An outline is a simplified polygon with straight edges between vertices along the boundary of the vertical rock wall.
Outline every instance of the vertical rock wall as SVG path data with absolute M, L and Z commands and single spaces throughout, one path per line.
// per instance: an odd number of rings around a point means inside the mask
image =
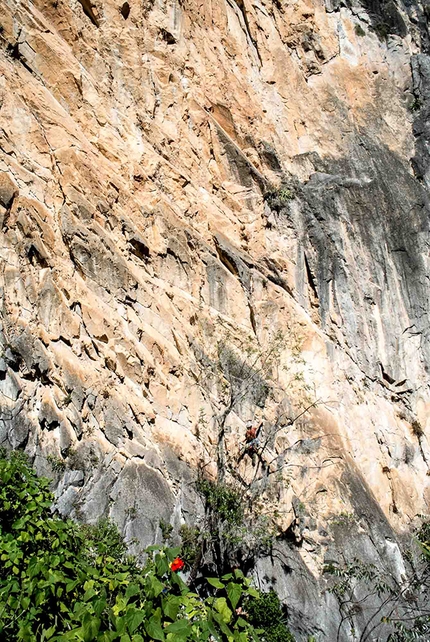
M 338 625 L 333 597 L 324 592 L 323 563 L 342 552 L 402 571 L 398 540 L 413 527 L 417 515 L 430 512 L 429 292 L 428 111 L 430 102 L 427 12 L 421 4 L 253 0 L 182 0 L 129 2 L 69 0 L 24 2 L 0 0 L 0 271 L 1 275 L 0 442 L 8 447 L 26 449 L 40 473 L 56 477 L 58 510 L 65 514 L 94 521 L 106 513 L 116 520 L 128 541 L 146 545 L 160 538 L 159 520 L 192 521 L 202 508 L 192 486 L 199 465 L 216 475 L 217 426 L 213 419 L 219 392 L 203 375 L 219 341 L 267 352 L 282 332 L 282 344 L 272 379 L 277 385 L 265 399 L 249 396 L 227 418 L 226 442 L 231 465 L 239 460 L 247 420 L 261 420 L 266 431 L 284 414 L 286 418 L 270 448 L 273 461 L 283 460 L 281 480 L 273 481 L 267 511 L 278 506 L 278 554 L 261 562 L 257 574 L 263 584 L 273 583 L 288 605 L 296 634 L 312 631 L 334 641 Z M 252 463 L 245 457 L 238 468 L 243 479 L 252 479 Z M 292 426 L 290 420 L 316 401 Z

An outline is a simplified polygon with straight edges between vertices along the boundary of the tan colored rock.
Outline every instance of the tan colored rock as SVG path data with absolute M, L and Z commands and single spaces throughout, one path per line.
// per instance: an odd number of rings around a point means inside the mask
M 26 443 L 40 471 L 49 473 L 45 453 L 65 454 L 78 440 L 86 459 L 82 489 L 66 481 L 58 502 L 72 514 L 75 495 L 89 520 L 110 512 L 127 533 L 135 532 L 126 511 L 136 501 L 143 512 L 139 484 L 160 482 L 163 515 L 187 500 L 181 479 L 195 479 L 200 464 L 215 479 L 219 416 L 229 368 L 219 360 L 226 346 L 239 358 L 270 351 L 279 332 L 283 341 L 270 368 L 256 365 L 273 387 L 266 399 L 247 394 L 226 419 L 226 440 L 230 482 L 237 471 L 247 485 L 256 474 L 247 454 L 238 464 L 248 419 L 263 421 L 264 430 L 280 425 L 264 455 L 271 483 L 260 504 L 276 516 L 278 528 L 305 543 L 298 553 L 315 577 L 320 573 L 334 524 L 342 514 L 355 514 L 362 534 L 366 509 L 378 523 L 402 533 L 429 505 L 429 398 L 427 327 L 425 188 L 413 178 L 410 160 L 414 155 L 413 115 L 406 106 L 411 90 L 410 59 L 420 48 L 413 26 L 405 39 L 392 34 L 386 43 L 363 21 L 347 7 L 330 11 L 314 0 L 292 2 L 162 2 L 131 5 L 127 18 L 116 3 L 55 3 L 39 0 L 30 5 L 14 0 L 2 3 L 2 37 L 14 55 L 0 51 L 0 276 L 3 300 L 1 350 L 10 349 L 7 376 L 1 383 L 2 403 L 29 419 L 24 428 L 15 415 L 0 421 L 0 438 L 15 446 Z M 142 541 L 155 536 L 154 529 L 142 525 Z M 423 432 L 419 437 L 410 429 L 417 420 Z M 307 507 L 302 517 L 296 500 Z

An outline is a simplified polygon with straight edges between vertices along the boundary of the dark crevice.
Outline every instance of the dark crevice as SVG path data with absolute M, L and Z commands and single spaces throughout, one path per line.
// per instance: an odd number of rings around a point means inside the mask
M 268 143 L 263 140 L 259 147 L 259 155 L 265 165 L 269 167 L 273 171 L 278 173 L 282 172 L 282 167 L 275 149 Z
M 285 290 L 289 295 L 293 296 L 293 293 L 291 289 L 284 278 L 280 275 L 278 270 L 271 259 L 269 257 L 265 257 L 264 260 L 270 272 L 265 273 L 265 277 L 271 282 Z
M 21 355 L 17 352 L 13 351 L 11 348 L 7 348 L 4 355 L 5 360 L 8 365 L 13 372 L 18 373 L 20 369 L 23 360 Z
M 166 28 L 161 28 L 160 30 L 160 34 L 162 38 L 167 44 L 171 45 L 176 44 L 177 40 L 173 34 L 165 29 Z
M 47 260 L 43 257 L 39 250 L 33 245 L 31 245 L 28 250 L 27 253 L 28 258 L 31 264 L 34 266 L 38 265 L 41 268 L 45 268 L 49 267 Z
M 51 380 L 46 373 L 47 372 L 42 372 L 38 363 L 33 364 L 33 369 L 21 375 L 24 380 L 35 382 L 35 381 L 39 381 L 45 385 L 53 385 Z
M 37 77 L 37 75 L 34 71 L 28 64 L 25 59 L 22 55 L 19 50 L 19 43 L 9 44 L 7 48 L 7 53 L 15 60 L 21 63 L 28 72 Z
M 128 241 L 131 246 L 131 251 L 136 257 L 145 262 L 150 258 L 150 251 L 147 245 L 137 238 L 133 238 Z
M 383 380 L 392 385 L 393 384 L 395 384 L 395 379 L 390 376 L 385 370 L 382 364 L 380 362 L 381 373 Z
M 187 262 L 183 261 L 181 257 L 170 247 L 168 247 L 166 251 L 166 254 L 171 256 L 177 261 L 180 263 L 185 272 L 187 272 L 186 267 L 184 267 L 188 265 Z
M 309 285 L 311 289 L 315 299 L 314 304 L 318 305 L 318 299 L 319 299 L 317 290 L 315 282 L 306 254 L 304 254 L 304 260 L 307 279 Z
M 240 11 L 243 19 L 247 34 L 247 35 L 255 50 L 259 61 L 260 67 L 263 67 L 263 62 L 259 50 L 257 42 L 253 37 L 251 31 L 249 23 L 247 14 L 243 0 L 233 0 Z
M 39 422 L 42 429 L 43 430 L 47 429 L 46 430 L 50 431 L 55 430 L 55 429 L 60 427 L 60 424 L 58 420 L 53 420 L 49 422 L 46 418 L 42 418 Z
M 128 2 L 124 2 L 120 10 L 120 12 L 122 16 L 126 21 L 129 16 L 130 12 L 130 6 Z
M 26 449 L 29 441 L 30 435 L 30 431 L 29 429 L 27 433 L 24 437 L 19 446 L 18 450 L 25 452 Z
M 99 27 L 99 22 L 94 13 L 92 5 L 90 1 L 91 0 L 79 0 L 85 14 L 91 21 L 96 27 Z
M 6 209 L 3 220 L 3 229 L 8 229 L 8 223 L 12 209 L 15 199 L 18 195 L 18 190 L 16 190 L 11 196 L 9 201 L 3 202 L 3 205 Z
M 230 259 L 220 246 L 217 243 L 216 247 L 217 253 L 220 261 L 228 271 L 236 277 L 239 277 L 239 273 L 237 268 L 236 266 Z
M 252 304 L 250 300 L 249 302 L 250 318 L 251 325 L 253 329 L 253 331 L 256 337 L 258 337 L 257 331 L 257 327 L 254 309 Z

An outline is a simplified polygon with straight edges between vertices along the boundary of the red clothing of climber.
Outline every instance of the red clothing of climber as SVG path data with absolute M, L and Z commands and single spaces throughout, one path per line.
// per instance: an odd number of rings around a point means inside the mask
M 251 422 L 247 423 L 247 428 L 245 436 L 245 445 L 244 454 L 246 453 L 251 456 L 253 465 L 255 464 L 255 459 L 258 453 L 259 443 L 258 434 L 261 426 L 257 427 L 253 426 Z
M 255 427 L 249 427 L 246 432 L 245 437 L 246 444 L 252 441 L 256 438 L 257 434 L 257 428 Z
M 240 462 L 247 453 L 252 459 L 253 466 L 255 464 L 256 458 L 258 455 L 259 444 L 259 440 L 258 436 L 262 425 L 254 426 L 252 421 L 248 421 L 246 424 L 245 442 L 243 446 L 239 457 L 238 462 Z

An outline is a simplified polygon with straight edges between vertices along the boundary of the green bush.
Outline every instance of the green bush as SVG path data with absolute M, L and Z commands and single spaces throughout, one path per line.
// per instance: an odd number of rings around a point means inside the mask
M 126 555 L 126 548 L 116 528 L 105 519 L 96 526 L 83 525 L 51 515 L 53 497 L 49 489 L 50 481 L 37 476 L 24 457 L 18 453 L 0 455 L 0 639 L 5 642 L 75 641 L 80 642 L 143 642 L 154 640 L 178 642 L 215 640 L 222 642 L 246 642 L 259 639 L 259 630 L 252 624 L 254 620 L 243 617 L 243 605 L 251 600 L 258 602 L 259 594 L 239 569 L 221 579 L 208 578 L 212 594 L 204 599 L 189 590 L 179 574 L 170 569 L 180 550 L 152 546 L 147 549 L 147 562 L 140 568 L 134 559 Z M 264 633 L 263 640 L 290 640 L 284 637 L 268 638 Z
M 267 593 L 260 593 L 257 599 L 250 597 L 246 605 L 246 610 L 248 614 L 248 620 L 254 627 L 264 630 L 260 638 L 262 642 L 294 642 L 294 638 L 287 627 L 279 598 L 275 592 L 272 590 Z
M 243 500 L 240 494 L 234 489 L 226 485 L 216 483 L 210 480 L 202 478 L 196 482 L 196 491 L 204 498 L 206 506 L 222 520 L 231 525 L 240 525 L 243 520 Z
M 273 189 L 269 191 L 264 195 L 264 199 L 272 210 L 279 211 L 288 205 L 289 201 L 293 200 L 295 197 L 294 191 L 291 186 L 284 184 L 283 183 L 279 189 Z

